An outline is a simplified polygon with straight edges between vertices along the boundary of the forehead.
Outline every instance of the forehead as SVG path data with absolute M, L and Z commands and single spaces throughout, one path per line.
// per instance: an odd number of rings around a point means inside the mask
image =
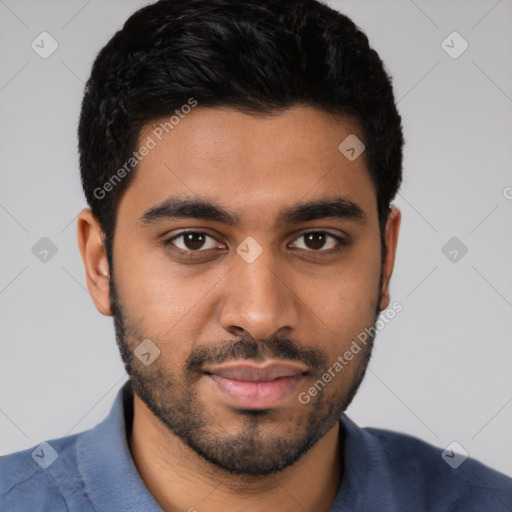
M 139 139 L 139 148 L 146 146 L 151 148 L 139 162 L 134 178 L 122 198 L 118 213 L 133 216 L 140 215 L 149 208 L 162 202 L 169 196 L 178 196 L 186 198 L 208 198 L 220 204 L 229 205 L 231 211 L 239 212 L 242 221 L 246 220 L 244 215 L 257 222 L 275 221 L 274 217 L 284 206 L 321 199 L 343 197 L 356 203 L 370 216 L 376 212 L 376 193 L 368 171 L 364 152 L 354 160 L 349 160 L 338 146 L 349 136 L 364 140 L 358 123 L 349 117 L 333 116 L 312 107 L 294 107 L 275 115 L 253 116 L 232 109 L 204 108 L 198 106 L 189 113 L 166 124 L 168 118 L 149 124 L 142 130 Z

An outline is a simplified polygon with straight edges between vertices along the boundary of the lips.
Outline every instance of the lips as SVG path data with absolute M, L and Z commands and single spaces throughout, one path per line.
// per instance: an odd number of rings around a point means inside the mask
M 247 409 L 266 409 L 277 405 L 296 388 L 299 382 L 309 369 L 301 363 L 293 362 L 270 362 L 260 365 L 247 361 L 243 362 L 237 361 L 217 367 L 205 369 L 204 372 L 216 389 L 231 406 Z

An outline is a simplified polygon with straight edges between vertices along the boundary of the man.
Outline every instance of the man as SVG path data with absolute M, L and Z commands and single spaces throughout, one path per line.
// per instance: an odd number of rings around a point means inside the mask
M 120 391 L 108 417 L 95 429 L 1 458 L 1 502 L 3 510 L 206 511 L 374 511 L 511 510 L 512 480 L 470 459 L 454 470 L 441 457 L 441 450 L 405 435 L 357 427 L 344 413 L 360 385 L 370 358 L 379 314 L 391 306 L 389 292 L 401 215 L 391 203 L 401 182 L 403 136 L 389 78 L 378 55 L 369 47 L 367 38 L 348 18 L 313 0 L 263 0 L 253 3 L 236 0 L 162 0 L 135 13 L 98 55 L 86 88 L 78 130 L 82 184 L 90 207 L 78 215 L 78 240 L 90 292 L 99 313 L 114 317 L 117 342 L 130 379 Z

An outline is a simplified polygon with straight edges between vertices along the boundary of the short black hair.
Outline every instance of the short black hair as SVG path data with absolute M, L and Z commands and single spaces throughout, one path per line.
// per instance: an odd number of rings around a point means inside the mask
M 367 36 L 346 16 L 315 0 L 161 0 L 136 11 L 98 54 L 85 89 L 78 130 L 81 179 L 87 202 L 105 234 L 105 245 L 110 264 L 118 203 L 136 171 L 137 160 L 134 156 L 142 129 L 150 123 L 169 116 L 194 102 L 203 107 L 230 107 L 254 115 L 276 114 L 290 107 L 301 105 L 313 106 L 331 114 L 348 115 L 357 120 L 363 134 L 367 164 L 376 191 L 381 238 L 391 203 L 401 184 L 403 136 L 400 116 L 396 109 L 391 80 L 379 56 L 369 45 Z

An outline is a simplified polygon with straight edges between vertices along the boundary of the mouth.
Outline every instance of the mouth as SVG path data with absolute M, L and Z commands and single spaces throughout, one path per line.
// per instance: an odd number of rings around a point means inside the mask
M 268 361 L 262 364 L 257 364 L 250 361 L 235 361 L 216 367 L 208 368 L 202 371 L 222 396 L 233 406 L 245 409 L 267 409 L 276 406 L 295 390 L 299 383 L 308 372 L 308 367 L 298 362 Z

